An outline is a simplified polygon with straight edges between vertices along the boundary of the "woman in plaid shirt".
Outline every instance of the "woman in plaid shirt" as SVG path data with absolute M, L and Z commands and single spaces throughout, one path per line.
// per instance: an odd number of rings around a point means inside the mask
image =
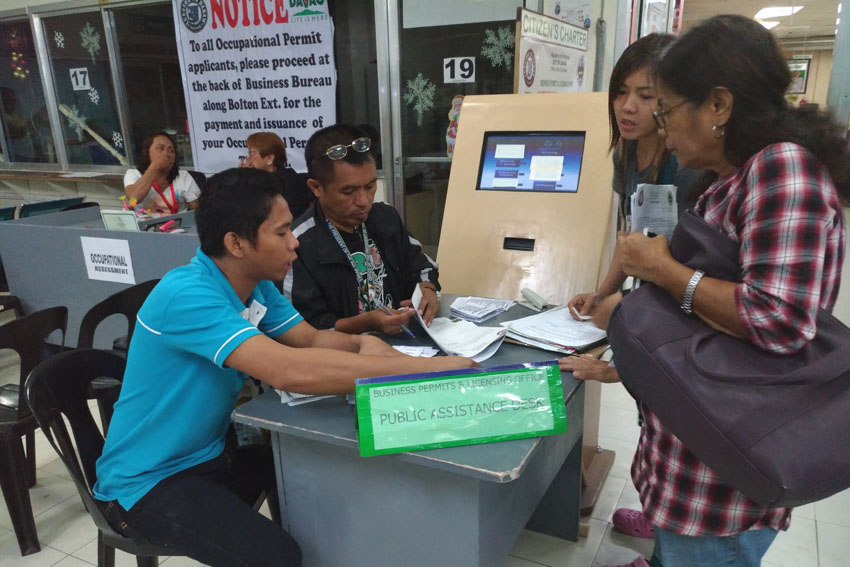
M 766 350 L 782 354 L 797 353 L 814 335 L 817 308 L 832 309 L 836 300 L 844 254 L 845 224 L 842 207 L 850 201 L 850 152 L 842 129 L 821 111 L 788 107 L 784 94 L 790 82 L 790 71 L 771 33 L 755 21 L 739 16 L 716 16 L 689 30 L 664 54 L 656 69 L 659 110 L 654 114 L 668 146 L 683 166 L 713 172 L 695 188 L 700 193 L 694 212 L 740 244 L 741 282 L 694 277 L 695 271 L 673 260 L 664 237 L 650 238 L 637 233 L 618 238 L 626 273 L 661 286 L 680 302 L 691 287 L 693 313 L 715 329 L 745 339 Z M 695 457 L 646 407 L 641 408 L 645 420 L 631 471 L 646 516 L 654 527 L 656 547 L 650 564 L 668 567 L 707 566 L 757 566 L 778 532 L 790 526 L 791 509 L 764 508 L 724 482 L 715 472 Z M 617 371 L 596 371 L 582 377 L 610 381 Z M 642 567 L 648 563 L 641 557 L 630 565 Z

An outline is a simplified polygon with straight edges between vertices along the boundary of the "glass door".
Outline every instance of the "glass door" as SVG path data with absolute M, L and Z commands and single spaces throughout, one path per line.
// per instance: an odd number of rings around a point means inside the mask
M 387 196 L 404 217 L 408 230 L 421 242 L 426 253 L 435 259 L 439 241 L 455 136 L 462 111 L 462 98 L 469 95 L 513 93 L 515 23 L 517 10 L 524 3 L 520 0 L 496 0 L 465 2 L 450 0 L 434 0 L 428 3 L 415 0 L 390 0 L 387 5 L 392 127 L 392 178 L 388 167 L 385 171 L 393 194 Z

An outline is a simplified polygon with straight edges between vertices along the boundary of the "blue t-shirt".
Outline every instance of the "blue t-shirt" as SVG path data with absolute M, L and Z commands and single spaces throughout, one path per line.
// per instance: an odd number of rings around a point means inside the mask
M 116 500 L 127 510 L 160 481 L 178 472 L 217 457 L 223 451 L 225 435 L 236 399 L 246 375 L 222 366 L 226 358 L 245 340 L 261 333 L 276 338 L 303 320 L 290 302 L 269 281 L 262 281 L 253 290 L 246 304 L 242 303 L 217 265 L 199 249 L 189 264 L 170 271 L 151 292 L 138 314 L 120 396 L 116 403 L 102 455 L 97 462 L 97 481 L 93 493 L 102 501 Z

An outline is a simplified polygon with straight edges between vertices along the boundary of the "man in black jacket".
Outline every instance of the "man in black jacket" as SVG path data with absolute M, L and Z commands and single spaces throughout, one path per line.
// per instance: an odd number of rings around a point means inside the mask
M 370 139 L 357 127 L 341 124 L 319 130 L 311 136 L 305 149 L 305 157 L 308 167 L 308 185 L 317 199 L 315 203 L 295 221 L 293 232 L 299 241 L 298 257 L 283 283 L 284 293 L 306 320 L 316 327 L 351 333 L 374 331 L 390 334 L 399 332 L 409 321 L 416 307 L 429 325 L 439 308 L 437 264 L 422 252 L 421 244 L 409 234 L 395 209 L 384 203 L 373 203 L 377 182 L 374 156 L 370 152 Z M 418 306 L 411 305 L 410 299 L 416 286 L 421 287 L 422 299 Z

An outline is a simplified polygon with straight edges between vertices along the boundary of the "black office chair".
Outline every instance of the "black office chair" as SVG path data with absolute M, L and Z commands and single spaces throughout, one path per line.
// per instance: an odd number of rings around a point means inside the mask
M 186 170 L 194 180 L 200 189 L 203 189 L 206 180 L 206 176 L 204 173 L 192 170 Z
M 86 508 L 98 529 L 98 567 L 115 567 L 115 548 L 137 556 L 138 567 L 157 567 L 159 555 L 172 555 L 174 551 L 147 543 L 138 542 L 117 533 L 109 524 L 94 497 L 93 488 L 96 481 L 96 462 L 103 450 L 104 439 L 88 406 L 88 392 L 93 381 L 104 377 L 121 382 L 126 360 L 114 351 L 91 349 L 79 349 L 59 354 L 40 364 L 31 372 L 26 382 L 26 397 L 38 424 L 71 475 Z M 67 428 L 64 419 L 71 425 L 71 434 Z
M 43 215 L 62 211 L 67 207 L 75 204 L 82 203 L 85 197 L 83 196 L 30 203 L 22 204 L 18 214 L 20 218 L 27 218 L 33 216 Z
M 66 206 L 61 209 L 62 212 L 67 211 L 80 209 L 91 208 L 96 208 L 100 209 L 99 203 L 92 201 L 86 201 L 84 202 L 76 203 Z
M 17 318 L 0 326 L 0 349 L 12 349 L 20 356 L 20 378 L 18 384 L 8 384 L 0 387 L 0 482 L 22 555 L 28 555 L 40 551 L 28 489 L 35 484 L 35 431 L 38 426 L 26 401 L 21 398 L 26 377 L 37 364 L 49 357 L 50 351 L 44 340 L 55 331 L 61 331 L 63 342 L 66 328 L 68 311 L 66 307 L 60 306 L 43 310 Z M 21 438 L 26 437 L 26 452 Z
M 135 327 L 136 314 L 152 289 L 159 282 L 158 278 L 134 285 L 115 293 L 96 304 L 84 315 L 80 327 L 77 343 L 77 348 L 93 348 L 96 328 L 103 320 L 112 315 L 120 314 L 126 317 L 128 325 L 127 335 L 115 338 L 112 345 L 115 350 L 126 352 Z M 97 400 L 105 433 L 111 420 L 111 409 L 120 390 L 118 382 L 104 378 L 92 381 L 90 397 Z

